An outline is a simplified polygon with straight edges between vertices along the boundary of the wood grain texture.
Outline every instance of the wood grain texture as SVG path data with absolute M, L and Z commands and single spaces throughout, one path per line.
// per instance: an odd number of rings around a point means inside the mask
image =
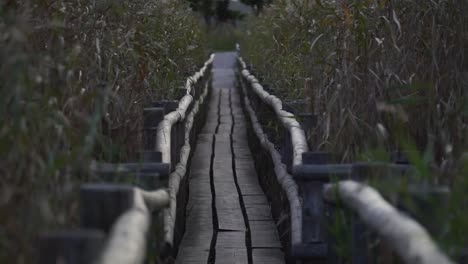
M 281 264 L 285 263 L 284 256 L 283 252 L 279 249 L 253 249 L 252 252 L 253 258 L 253 263 L 260 263 L 277 264 Z
M 177 258 L 176 263 L 206 263 L 211 249 L 216 263 L 248 263 L 247 237 L 249 233 L 245 222 L 252 223 L 251 231 L 258 237 L 252 240 L 257 247 L 281 248 L 281 246 L 271 214 L 269 204 L 259 183 L 247 138 L 246 120 L 241 107 L 239 93 L 235 92 L 233 64 L 229 69 L 218 70 L 216 64 L 225 65 L 217 60 L 215 56 L 215 66 L 213 70 L 213 89 L 205 126 L 198 138 L 197 145 L 191 164 L 191 173 L 189 185 L 189 198 L 186 211 L 186 229 Z M 262 261 L 263 255 L 260 251 L 257 258 Z M 209 248 L 212 241 L 217 242 L 213 245 Z M 217 219 L 215 224 L 212 219 Z

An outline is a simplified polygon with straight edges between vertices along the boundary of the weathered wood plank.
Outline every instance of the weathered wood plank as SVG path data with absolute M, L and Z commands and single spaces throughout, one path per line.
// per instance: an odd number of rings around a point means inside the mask
M 246 233 L 243 231 L 219 231 L 217 235 L 216 248 L 242 248 L 240 249 L 246 248 Z
M 258 205 L 250 205 L 246 206 L 246 209 L 249 221 L 250 220 L 272 220 L 270 206 L 268 205 L 256 204 Z
M 255 247 L 252 251 L 252 257 L 253 263 L 260 263 L 277 264 L 281 264 L 285 263 L 284 257 L 284 253 L 279 249 L 255 249 Z
M 247 249 L 243 248 L 218 248 L 217 246 L 216 251 L 216 263 L 229 264 L 248 264 L 248 262 Z
M 264 195 L 264 193 L 260 186 L 256 184 L 239 184 L 239 185 L 242 195 Z
M 255 248 L 281 248 L 281 244 L 279 239 L 278 232 L 276 229 L 267 229 L 263 230 L 262 228 L 253 228 L 255 229 L 251 229 L 252 243 L 252 247 Z M 263 221 L 266 222 L 268 221 Z
M 220 230 L 241 231 L 246 229 L 242 213 L 243 212 L 239 209 L 232 209 L 224 208 L 226 209 L 217 210 L 218 224 Z
M 206 264 L 208 260 L 209 254 L 209 249 L 207 250 L 203 248 L 199 247 L 181 247 L 179 250 L 176 260 L 175 264 L 187 264 L 185 263 L 194 264 Z
M 254 205 L 267 205 L 269 204 L 267 199 L 266 196 L 262 195 L 243 195 L 243 199 L 244 203 L 245 206 Z

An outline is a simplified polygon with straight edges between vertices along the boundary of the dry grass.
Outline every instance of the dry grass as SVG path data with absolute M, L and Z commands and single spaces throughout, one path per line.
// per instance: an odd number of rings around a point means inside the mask
M 312 112 L 317 114 L 318 122 L 309 139 L 312 150 L 324 150 L 340 154 L 342 161 L 383 158 L 388 159 L 392 151 L 405 151 L 422 153 L 409 155 L 410 161 L 417 166 L 420 179 L 429 184 L 448 184 L 453 187 L 450 205 L 452 212 L 444 211 L 444 217 L 438 220 L 443 228 L 437 239 L 445 241 L 451 254 L 468 242 L 459 235 L 461 230 L 468 230 L 462 219 L 468 216 L 462 211 L 468 202 L 468 195 L 461 195 L 468 188 L 465 171 L 468 128 L 467 124 L 468 112 L 466 90 L 468 83 L 468 1 L 452 0 L 431 1 L 417 0 L 368 0 L 360 1 L 276 0 L 259 18 L 250 20 L 242 44 L 243 56 L 256 67 L 257 72 L 276 89 L 276 93 L 288 100 L 307 99 L 304 93 L 305 79 L 312 78 Z
M 199 67 L 207 55 L 203 44 L 204 33 L 199 29 L 199 19 L 193 16 L 184 4 L 176 1 L 141 1 L 46 0 L 42 1 L 14 0 L 0 3 L 0 157 L 0 263 L 30 263 L 33 259 L 36 235 L 42 230 L 77 223 L 76 187 L 82 182 L 89 180 L 86 170 L 91 159 L 103 159 L 111 161 L 126 160 L 132 157 L 139 148 L 140 118 L 142 108 L 152 100 L 173 97 L 176 89 L 186 77 Z
M 432 140 L 437 144 L 438 158 L 443 158 L 443 149 L 448 144 L 454 145 L 453 152 L 460 154 L 466 144 L 466 125 L 462 119 L 466 117 L 464 92 L 468 79 L 466 70 L 467 34 L 468 19 L 462 15 L 467 6 L 466 1 L 441 1 L 437 3 L 428 1 L 353 1 L 338 5 L 319 1 L 279 1 L 266 11 L 258 21 L 253 21 L 243 48 L 249 59 L 265 77 L 290 98 L 302 97 L 305 78 L 313 78 L 313 94 L 318 97 L 319 105 L 313 106 L 319 115 L 319 124 L 323 124 L 315 134 L 313 148 L 327 149 L 346 154 L 344 160 L 354 157 L 368 141 L 370 134 L 375 135 L 377 123 L 391 126 L 383 116 L 385 112 L 400 113 L 397 117 L 403 120 L 411 135 L 417 138 L 418 147 L 423 148 Z

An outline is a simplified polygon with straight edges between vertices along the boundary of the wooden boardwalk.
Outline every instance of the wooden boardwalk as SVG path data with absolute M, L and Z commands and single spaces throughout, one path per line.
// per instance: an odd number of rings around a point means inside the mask
M 247 122 L 243 113 L 239 94 L 234 84 L 235 77 L 234 70 L 236 53 L 228 52 L 216 54 L 213 65 L 213 88 L 206 119 L 206 124 L 199 135 L 190 168 L 189 195 L 186 211 L 186 230 L 179 248 L 176 263 L 224 263 L 228 264 L 235 263 L 243 264 L 252 263 L 285 263 L 276 227 L 270 213 L 270 206 L 258 181 L 253 161 L 247 140 Z

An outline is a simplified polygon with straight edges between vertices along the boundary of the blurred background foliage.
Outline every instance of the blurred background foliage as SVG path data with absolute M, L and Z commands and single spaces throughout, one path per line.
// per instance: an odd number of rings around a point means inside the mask
M 86 171 L 92 159 L 115 161 L 132 159 L 139 150 L 142 108 L 152 100 L 161 99 L 173 99 L 179 86 L 202 65 L 208 54 L 205 44 L 206 33 L 200 25 L 200 19 L 189 8 L 187 3 L 178 1 L 140 0 L 127 1 L 89 0 L 9 0 L 0 2 L 0 190 L 0 263 L 31 263 L 37 233 L 46 229 L 72 225 L 77 222 L 77 207 L 76 190 L 79 182 L 92 181 Z
M 287 101 L 301 101 L 313 106 L 308 110 L 316 115 L 317 122 L 310 132 L 309 144 L 312 150 L 328 151 L 337 154 L 340 162 L 365 161 L 394 161 L 398 153 L 405 153 L 410 163 L 416 166 L 414 178 L 403 180 L 394 185 L 375 183 L 385 193 L 400 193 L 403 200 L 413 183 L 421 187 L 448 186 L 451 190 L 447 201 L 436 200 L 425 220 L 436 224 L 439 228 L 433 234 L 447 252 L 453 256 L 459 255 L 468 242 L 461 234 L 468 232 L 468 226 L 463 219 L 467 219 L 468 215 L 464 210 L 468 204 L 468 184 L 466 177 L 468 134 L 468 101 L 467 97 L 468 71 L 468 1 L 450 0 L 433 1 L 417 0 L 340 0 L 336 1 L 314 0 L 276 0 L 256 17 L 248 17 L 241 37 L 241 53 L 254 68 L 258 76 L 273 88 L 275 94 Z M 306 80 L 312 84 L 306 87 Z

